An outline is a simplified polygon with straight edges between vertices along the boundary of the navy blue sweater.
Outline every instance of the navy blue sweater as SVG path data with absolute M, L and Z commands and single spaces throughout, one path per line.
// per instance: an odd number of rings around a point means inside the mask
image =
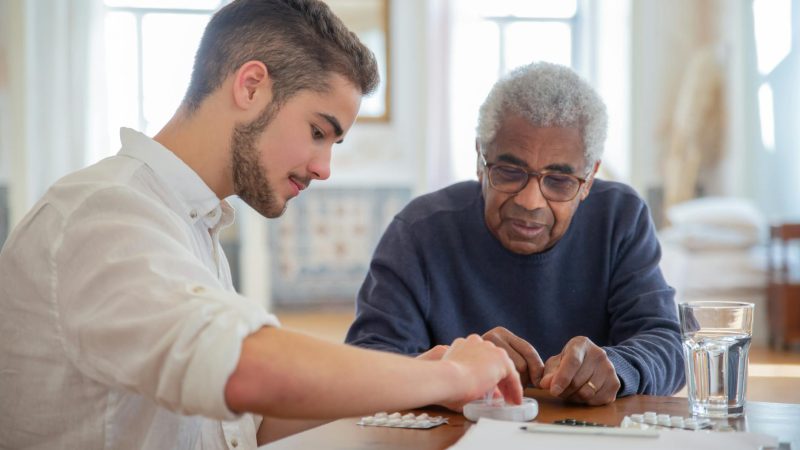
M 415 199 L 393 219 L 380 241 L 357 299 L 357 313 L 346 339 L 348 343 L 364 347 L 413 355 L 472 333 L 481 334 L 500 325 L 531 343 L 544 360 L 559 353 L 570 338 L 583 335 L 605 349 L 623 385 L 617 395 L 643 394 L 670 395 L 684 385 L 684 366 L 673 290 L 666 283 L 659 268 L 660 249 L 646 205 L 630 187 L 617 183 L 596 180 L 587 199 L 579 206 L 566 233 L 556 245 L 543 253 L 522 256 L 508 251 L 487 229 L 483 217 L 484 202 L 478 182 L 463 182 Z

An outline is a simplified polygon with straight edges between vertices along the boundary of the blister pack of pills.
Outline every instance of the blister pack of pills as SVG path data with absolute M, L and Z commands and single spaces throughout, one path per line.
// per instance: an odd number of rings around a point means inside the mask
M 621 428 L 630 428 L 643 429 L 656 428 L 667 428 L 691 430 L 706 430 L 715 428 L 711 420 L 706 418 L 672 416 L 665 414 L 658 414 L 655 412 L 649 411 L 642 414 L 633 414 L 629 416 L 625 416 L 620 425 Z
M 448 419 L 441 416 L 430 416 L 426 413 L 416 415 L 412 413 L 403 414 L 396 412 L 390 414 L 386 412 L 380 412 L 370 416 L 362 417 L 357 424 L 364 426 L 375 426 L 399 428 L 428 429 L 447 423 Z

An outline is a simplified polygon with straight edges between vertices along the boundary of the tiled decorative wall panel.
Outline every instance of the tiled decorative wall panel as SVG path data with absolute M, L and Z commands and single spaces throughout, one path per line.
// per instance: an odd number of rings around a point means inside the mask
M 410 199 L 411 191 L 406 188 L 385 188 L 363 189 L 326 188 L 308 191 L 293 201 L 281 218 L 270 222 L 269 237 L 273 302 L 281 306 L 293 306 L 353 303 L 357 291 L 364 279 L 374 248 L 387 225 Z

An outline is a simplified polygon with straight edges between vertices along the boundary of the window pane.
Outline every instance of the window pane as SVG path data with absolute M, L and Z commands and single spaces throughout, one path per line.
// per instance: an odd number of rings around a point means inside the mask
M 506 43 L 505 54 L 506 72 L 514 68 L 536 61 L 546 61 L 571 67 L 572 51 L 572 42 L 570 25 L 563 23 L 515 22 L 506 27 Z
M 754 31 L 756 44 L 758 67 L 761 74 L 768 74 L 790 53 L 792 41 L 791 6 L 790 0 L 754 0 L 753 4 L 754 24 Z
M 466 22 L 458 24 L 453 37 L 454 44 L 451 59 L 452 67 L 450 93 L 450 124 L 451 152 L 450 159 L 453 163 L 453 172 L 457 180 L 475 179 L 476 168 L 475 135 L 479 108 L 499 76 L 499 38 L 497 24 L 483 20 L 477 20 L 473 22 Z
M 577 6 L 577 0 L 496 0 L 486 1 L 482 0 L 477 3 L 478 10 L 482 16 L 509 16 L 539 18 L 571 18 L 576 14 Z
M 761 129 L 761 134 L 762 144 L 765 150 L 771 152 L 775 152 L 775 132 L 773 92 L 771 86 L 767 83 L 763 83 L 758 90 L 759 110 Z
M 146 123 L 145 134 L 152 134 L 158 131 L 170 118 L 183 98 L 188 86 L 195 54 L 204 29 L 210 18 L 208 14 L 146 14 L 143 19 L 142 25 L 143 41 L 143 106 Z
M 148 8 L 159 9 L 188 9 L 192 10 L 203 9 L 215 9 L 221 6 L 222 0 L 104 0 L 105 4 L 110 7 Z
M 139 129 L 138 87 L 137 34 L 135 17 L 129 13 L 112 12 L 105 15 L 105 57 L 108 109 L 107 119 L 109 144 L 107 155 L 114 154 L 120 148 L 119 133 L 119 128 L 123 126 Z

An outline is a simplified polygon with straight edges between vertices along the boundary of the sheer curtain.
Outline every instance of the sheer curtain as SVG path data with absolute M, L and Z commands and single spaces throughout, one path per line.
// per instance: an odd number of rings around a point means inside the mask
M 800 89 L 797 84 L 800 79 L 800 0 L 788 0 L 774 1 L 754 0 L 752 8 L 746 8 L 746 17 L 751 33 L 755 58 L 751 58 L 748 82 L 749 97 L 758 99 L 751 111 L 757 111 L 748 123 L 752 137 L 749 151 L 752 163 L 750 167 L 751 177 L 750 188 L 757 202 L 773 221 L 800 220 L 800 130 Z
M 6 0 L 4 26 L 11 25 L 3 32 L 11 44 L 7 56 L 9 97 L 6 112 L 6 124 L 9 135 L 3 141 L 11 170 L 8 174 L 12 223 L 16 223 L 53 182 L 65 174 L 85 165 L 87 152 L 102 141 L 104 126 L 89 118 L 101 116 L 90 112 L 102 104 L 98 96 L 103 93 L 102 71 L 95 61 L 103 42 L 100 17 L 102 4 L 96 0 L 27 1 L 23 0 Z

